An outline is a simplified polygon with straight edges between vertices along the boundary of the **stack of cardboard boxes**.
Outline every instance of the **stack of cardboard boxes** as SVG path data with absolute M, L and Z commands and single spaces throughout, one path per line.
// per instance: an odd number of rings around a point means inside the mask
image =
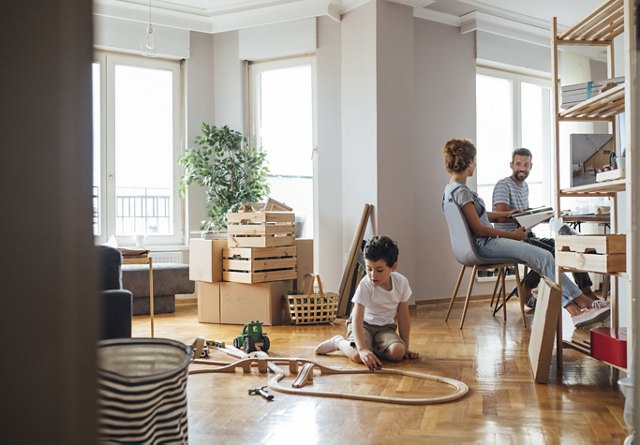
M 259 320 L 268 325 L 280 324 L 285 320 L 284 297 L 288 292 L 302 288 L 305 275 L 313 273 L 313 240 L 294 238 L 294 212 L 262 211 L 256 212 L 232 213 L 228 214 L 228 239 L 190 239 L 190 279 L 196 281 L 196 290 L 198 301 L 198 318 L 200 322 L 231 324 L 244 324 L 252 320 Z

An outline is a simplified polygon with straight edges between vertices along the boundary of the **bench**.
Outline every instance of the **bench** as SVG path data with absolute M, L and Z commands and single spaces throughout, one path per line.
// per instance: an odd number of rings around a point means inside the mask
M 195 282 L 189 279 L 189 264 L 175 263 L 153 263 L 154 314 L 175 312 L 175 294 L 192 294 L 195 290 Z M 150 314 L 149 281 L 149 266 L 145 264 L 127 264 L 122 266 L 122 276 L 123 288 L 133 292 L 133 315 L 146 315 Z

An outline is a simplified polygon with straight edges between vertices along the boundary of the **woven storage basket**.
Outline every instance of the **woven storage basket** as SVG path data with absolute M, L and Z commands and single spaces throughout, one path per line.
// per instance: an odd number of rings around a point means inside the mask
M 188 443 L 187 395 L 186 391 L 187 379 L 187 369 L 192 353 L 191 347 L 170 339 L 136 338 L 106 340 L 98 342 L 97 354 L 98 358 L 98 426 L 100 443 L 167 443 L 184 444 Z
M 311 324 L 330 323 L 335 320 L 339 298 L 338 294 L 334 292 L 325 293 L 323 290 L 321 280 L 319 275 L 310 274 L 311 278 L 309 282 L 307 294 L 287 295 L 287 302 L 286 306 L 291 322 L 296 325 L 303 324 Z M 313 293 L 313 289 L 315 280 L 318 284 L 319 293 Z

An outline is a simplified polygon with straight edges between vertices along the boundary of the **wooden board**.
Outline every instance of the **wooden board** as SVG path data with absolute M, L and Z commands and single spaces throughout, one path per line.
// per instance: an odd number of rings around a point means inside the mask
M 251 284 L 258 283 L 272 282 L 284 280 L 292 280 L 297 278 L 297 274 L 295 269 L 276 271 L 262 272 L 253 272 L 251 273 L 247 272 L 223 271 L 223 280 L 226 282 L 231 282 Z
M 249 212 L 227 213 L 227 220 L 228 224 L 243 224 L 266 223 L 289 223 L 293 224 L 295 220 L 295 215 L 293 212 L 271 211 L 267 211 L 263 212 Z
M 373 210 L 373 205 L 369 204 L 365 204 L 363 210 L 360 221 L 357 227 L 352 243 L 350 252 L 342 277 L 338 293 L 340 297 L 337 314 L 339 318 L 346 316 L 348 303 L 351 295 L 349 295 L 350 287 L 356 273 L 358 265 L 357 261 L 360 248 L 369 219 Z
M 242 236 L 229 234 L 227 242 L 230 247 L 254 247 L 259 248 L 264 247 L 293 246 L 295 238 L 292 234 L 284 236 L 262 235 L 256 236 Z
M 224 280 L 243 283 L 257 283 L 273 281 L 293 279 L 297 278 L 297 246 L 288 246 L 286 247 L 264 248 L 229 248 L 223 249 L 222 274 Z
M 626 253 L 626 235 L 622 234 L 612 234 L 604 235 L 600 234 L 598 235 L 557 235 L 555 244 L 557 251 L 567 251 L 583 253 L 612 254 L 622 254 Z
M 538 294 L 535 313 L 532 325 L 528 351 L 533 375 L 536 382 L 540 383 L 544 383 L 548 382 L 548 378 L 558 320 L 560 314 L 562 291 L 556 284 L 543 277 L 538 288 Z
M 609 255 L 589 254 L 576 252 L 560 251 L 556 251 L 556 264 L 561 267 L 590 272 L 603 273 L 618 273 L 626 271 L 626 254 L 613 254 Z

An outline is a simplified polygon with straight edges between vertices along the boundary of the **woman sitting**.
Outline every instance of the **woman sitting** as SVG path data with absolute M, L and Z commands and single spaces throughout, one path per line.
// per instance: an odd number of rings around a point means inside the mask
M 446 142 L 444 149 L 445 166 L 450 175 L 450 179 L 444 191 L 443 202 L 454 202 L 461 210 L 473 236 L 480 255 L 487 258 L 513 258 L 519 260 L 538 273 L 554 281 L 556 269 L 554 257 L 550 252 L 536 246 L 523 242 L 527 237 L 526 228 L 520 227 L 512 231 L 507 231 L 494 228 L 491 222 L 501 218 L 511 217 L 516 210 L 504 212 L 488 212 L 482 199 L 466 185 L 467 179 L 474 174 L 476 167 L 476 148 L 471 141 L 464 139 L 452 139 Z M 574 327 L 580 327 L 600 321 L 609 316 L 610 312 L 609 302 L 593 298 L 584 294 L 568 276 L 562 273 L 562 305 L 570 313 Z

